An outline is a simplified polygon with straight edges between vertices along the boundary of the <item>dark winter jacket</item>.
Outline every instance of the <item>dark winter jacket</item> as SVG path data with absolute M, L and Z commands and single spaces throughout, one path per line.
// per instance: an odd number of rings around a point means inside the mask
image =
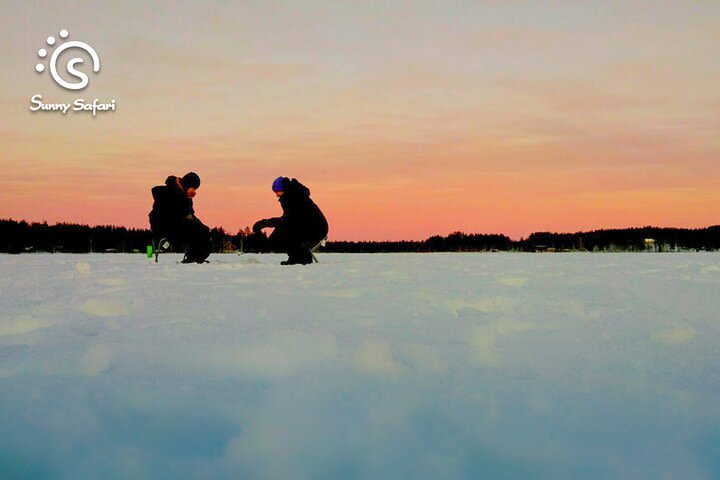
M 180 230 L 184 223 L 190 222 L 195 220 L 192 199 L 187 197 L 186 193 L 178 184 L 178 177 L 170 176 L 165 180 L 165 185 L 153 187 L 151 191 L 153 196 L 154 201 L 152 210 L 149 215 L 150 224 L 154 235 L 159 236 L 173 236 Z
M 310 197 L 310 190 L 295 179 L 283 178 L 283 194 L 278 198 L 283 210 L 283 216 L 269 219 L 264 222 L 266 227 L 280 228 L 302 238 L 320 240 L 328 234 L 328 223 L 322 212 Z

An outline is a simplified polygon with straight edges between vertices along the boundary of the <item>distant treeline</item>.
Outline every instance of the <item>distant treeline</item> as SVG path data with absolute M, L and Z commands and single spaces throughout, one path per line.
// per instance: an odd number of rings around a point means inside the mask
M 434 236 L 422 241 L 361 241 L 357 242 L 345 241 L 328 242 L 324 251 L 343 253 L 408 252 L 449 252 L 507 250 L 512 250 L 515 242 L 505 235 L 495 234 L 465 234 L 458 231 L 447 236 Z
M 586 232 L 568 233 L 537 232 L 516 242 L 502 234 L 468 234 L 456 232 L 446 236 L 434 236 L 422 241 L 329 241 L 322 251 L 329 252 L 348 253 L 433 252 L 522 251 L 641 251 L 720 250 L 720 225 L 698 229 L 666 228 L 651 227 L 599 230 Z M 53 225 L 6 219 L 0 221 L 0 253 L 42 252 L 61 252 L 76 253 L 99 252 L 145 252 L 147 245 L 152 245 L 152 235 L 149 230 L 110 226 L 93 226 L 63 223 Z M 221 228 L 212 228 L 211 234 L 214 253 L 239 251 L 265 253 L 271 250 L 265 233 L 252 233 L 247 229 L 232 235 Z

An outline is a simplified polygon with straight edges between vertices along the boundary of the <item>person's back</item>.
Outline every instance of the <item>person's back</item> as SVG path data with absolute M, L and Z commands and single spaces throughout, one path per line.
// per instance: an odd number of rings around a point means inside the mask
M 310 197 L 310 190 L 296 179 L 291 179 L 285 178 L 283 181 L 283 195 L 279 197 L 279 201 L 283 210 L 283 218 L 289 227 L 299 232 L 300 237 L 309 241 L 319 241 L 327 235 L 328 229 L 328 224 L 322 212 Z

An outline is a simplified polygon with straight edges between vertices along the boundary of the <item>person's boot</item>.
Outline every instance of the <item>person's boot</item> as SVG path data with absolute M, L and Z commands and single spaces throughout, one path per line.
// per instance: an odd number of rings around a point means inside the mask
M 298 257 L 299 263 L 305 265 L 314 263 L 313 262 L 312 254 L 310 250 L 311 249 L 306 248 L 303 248 L 299 253 Z
M 280 262 L 280 264 L 284 266 L 287 265 L 294 265 L 298 263 L 296 257 L 296 255 L 294 251 L 290 252 L 288 252 L 288 259 Z
M 281 265 L 292 265 L 301 264 L 301 263 L 295 255 L 289 255 L 287 260 L 281 261 Z
M 294 265 L 299 264 L 303 265 L 312 263 L 312 255 L 309 249 L 305 248 L 302 248 L 288 252 L 288 258 L 286 261 L 282 261 L 280 265 Z

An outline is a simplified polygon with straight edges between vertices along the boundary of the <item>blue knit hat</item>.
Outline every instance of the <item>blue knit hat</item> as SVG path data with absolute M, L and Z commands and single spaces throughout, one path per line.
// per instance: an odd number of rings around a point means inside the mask
M 282 192 L 283 190 L 283 183 L 284 177 L 280 176 L 282 177 L 278 177 L 273 181 L 272 188 L 273 192 Z

